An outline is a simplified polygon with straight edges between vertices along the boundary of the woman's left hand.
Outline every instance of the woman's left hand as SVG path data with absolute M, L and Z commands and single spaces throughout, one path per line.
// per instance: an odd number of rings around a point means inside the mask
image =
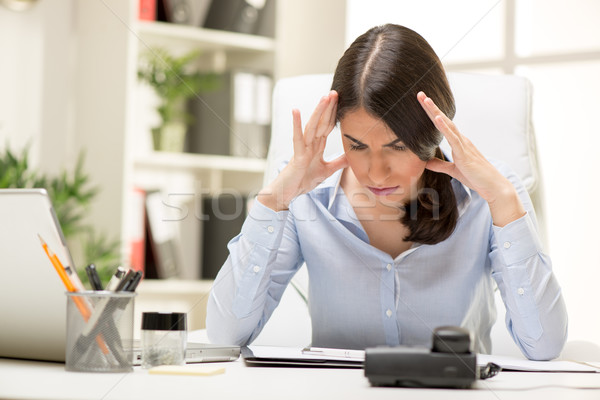
M 492 216 L 496 225 L 503 226 L 524 215 L 525 211 L 513 185 L 489 162 L 467 137 L 461 134 L 451 119 L 446 116 L 424 92 L 418 92 L 417 98 L 423 108 L 438 130 L 444 135 L 451 147 L 453 163 L 436 158 L 427 161 L 426 168 L 436 172 L 445 173 L 458 180 L 471 189 L 477 192 L 489 204 L 492 211 Z

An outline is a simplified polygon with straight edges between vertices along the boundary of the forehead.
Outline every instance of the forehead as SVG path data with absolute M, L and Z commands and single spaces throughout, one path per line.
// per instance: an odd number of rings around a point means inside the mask
M 372 142 L 376 143 L 381 142 L 387 143 L 397 139 L 397 137 L 389 127 L 380 119 L 373 116 L 361 107 L 359 109 L 346 113 L 344 117 L 340 120 L 340 130 L 343 135 L 348 135 L 364 143 Z

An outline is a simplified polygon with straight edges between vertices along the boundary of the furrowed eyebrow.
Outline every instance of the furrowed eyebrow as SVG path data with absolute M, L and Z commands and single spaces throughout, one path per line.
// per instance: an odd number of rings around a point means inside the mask
M 383 146 L 386 147 L 392 147 L 400 143 L 400 144 L 404 145 L 404 144 L 401 139 L 398 138 L 391 142 Z M 344 134 L 344 136 L 356 144 L 360 145 L 364 145 L 364 143 L 363 143 L 357 139 L 354 138 L 346 134 Z
M 385 147 L 391 147 L 400 144 L 404 145 L 404 144 L 400 138 L 397 139 L 385 145 Z
M 344 134 L 344 136 L 355 143 L 356 144 L 363 145 L 365 144 L 359 141 L 359 140 L 352 137 L 346 134 Z

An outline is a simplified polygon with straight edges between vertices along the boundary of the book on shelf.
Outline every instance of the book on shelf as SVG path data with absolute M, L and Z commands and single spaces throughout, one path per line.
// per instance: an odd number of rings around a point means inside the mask
M 201 249 L 199 245 L 201 238 L 201 222 L 198 217 L 196 195 L 182 195 L 172 196 L 166 195 L 160 191 L 152 191 L 146 195 L 146 222 L 147 242 L 146 261 L 147 277 L 163 279 L 173 278 L 190 279 L 199 279 L 201 275 Z
M 129 243 L 129 263 L 132 269 L 141 271 L 145 273 L 145 243 L 146 239 L 145 218 L 145 202 L 146 192 L 142 189 L 138 187 L 134 187 L 132 190 L 130 215 L 128 239 Z
M 155 270 L 156 278 L 173 278 L 178 276 L 178 266 L 181 265 L 182 256 L 182 251 L 173 222 L 172 217 L 167 214 L 168 210 L 164 202 L 160 191 L 147 192 L 146 200 L 147 231 L 151 253 L 151 259 L 152 263 L 148 263 L 148 267 L 152 267 Z M 153 277 L 154 273 L 149 270 L 149 277 Z
M 141 21 L 156 21 L 156 0 L 138 0 L 138 7 L 139 5 L 138 14 L 138 19 Z

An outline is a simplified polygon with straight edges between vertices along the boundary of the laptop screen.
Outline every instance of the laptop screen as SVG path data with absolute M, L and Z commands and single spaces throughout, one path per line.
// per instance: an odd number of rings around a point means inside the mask
M 0 279 L 2 286 L 0 293 L 0 319 L 2 326 L 0 330 L 0 357 L 6 357 L 56 361 L 65 361 L 66 303 L 65 288 L 42 247 L 38 235 L 42 237 L 65 265 L 73 265 L 46 191 L 42 189 L 0 189 L 0 219 L 2 226 L 0 230 Z

